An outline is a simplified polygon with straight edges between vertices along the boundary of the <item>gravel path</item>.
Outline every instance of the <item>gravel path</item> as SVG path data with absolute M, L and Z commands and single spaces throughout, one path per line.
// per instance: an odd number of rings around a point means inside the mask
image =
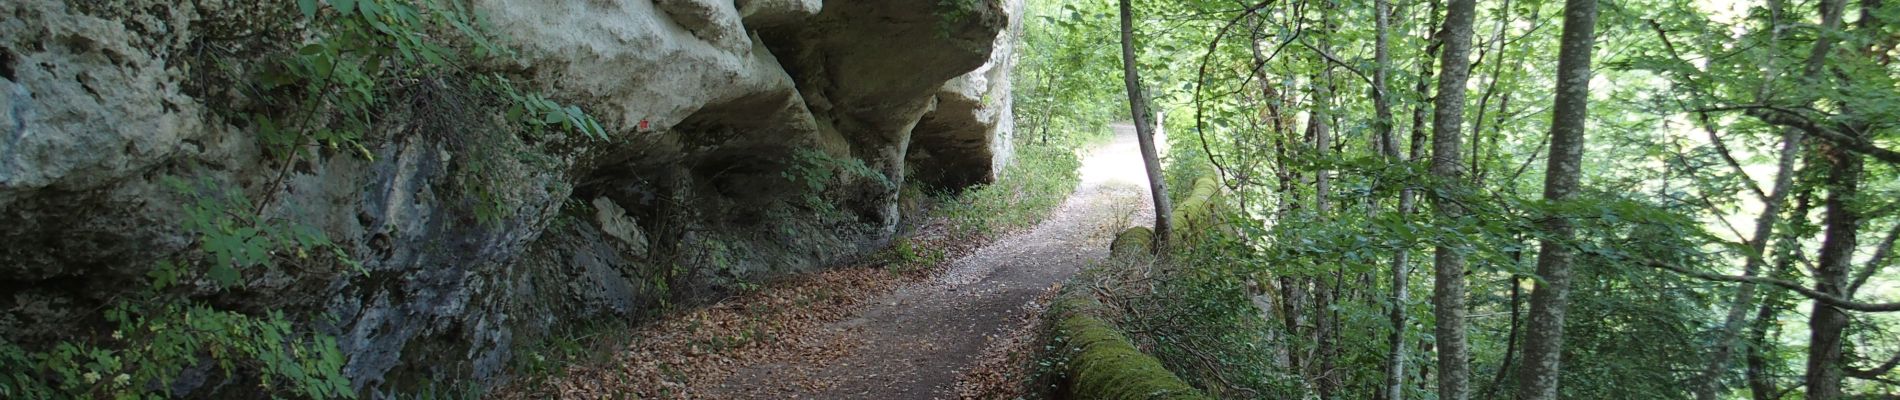
M 975 363 L 991 336 L 1000 335 L 1020 322 L 1021 310 L 1048 288 L 1104 257 L 1114 234 L 1123 227 L 1152 220 L 1152 210 L 1144 187 L 1145 175 L 1131 125 L 1117 124 L 1115 140 L 1090 152 L 1083 160 L 1080 186 L 1048 219 L 1033 229 L 1005 237 L 953 263 L 948 270 L 934 280 L 901 289 L 874 302 L 858 316 L 833 324 L 827 330 L 861 339 L 863 345 L 831 365 L 768 364 L 742 369 L 720 389 L 727 398 L 909 399 L 953 399 L 956 380 Z M 812 378 L 825 382 L 821 385 L 807 384 Z

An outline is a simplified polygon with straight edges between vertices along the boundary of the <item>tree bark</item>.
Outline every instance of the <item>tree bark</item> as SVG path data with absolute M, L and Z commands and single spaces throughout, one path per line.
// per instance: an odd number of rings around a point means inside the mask
M 1766 352 L 1763 348 L 1771 343 L 1768 333 L 1770 326 L 1774 324 L 1779 308 L 1771 302 L 1765 301 L 1758 306 L 1755 318 L 1751 323 L 1748 339 L 1752 345 L 1748 348 L 1746 358 L 1746 378 L 1753 400 L 1774 400 L 1778 392 L 1777 386 L 1769 372 L 1769 363 Z M 1768 298 L 1773 300 L 1776 296 L 1771 294 Z
M 1131 0 L 1120 0 L 1121 45 L 1125 85 L 1129 100 L 1131 113 L 1148 179 L 1155 211 L 1154 242 L 1154 252 L 1161 253 L 1167 252 L 1172 226 L 1170 201 L 1158 157 L 1154 135 L 1154 128 L 1151 124 L 1146 96 L 1141 86 L 1135 49 Z
M 1783 310 L 1778 299 L 1787 292 L 1771 288 L 1765 299 L 1758 307 L 1750 328 L 1746 375 L 1753 400 L 1775 400 L 1780 398 L 1781 392 L 1770 368 L 1769 352 L 1773 345 L 1779 343 L 1780 330 L 1776 328 L 1774 336 L 1770 336 L 1770 328 L 1778 325 L 1778 315 Z M 1807 217 L 1812 210 L 1813 187 L 1803 187 L 1796 196 L 1794 207 L 1789 214 L 1791 227 L 1776 246 L 1778 255 L 1772 276 L 1787 276 L 1795 274 L 1795 263 L 1802 257 L 1803 251 L 1800 245 L 1802 237 L 1791 232 L 1807 232 L 1811 227 Z
M 1859 215 L 1850 205 L 1858 190 L 1861 161 L 1858 155 L 1836 146 L 1831 146 L 1822 152 L 1829 169 L 1826 177 L 1827 193 L 1824 199 L 1825 211 L 1823 219 L 1824 237 L 1813 276 L 1815 280 L 1815 290 L 1824 294 L 1844 295 L 1848 271 L 1858 238 Z M 1807 400 L 1832 400 L 1841 397 L 1843 375 L 1841 371 L 1842 341 L 1848 320 L 1844 311 L 1817 301 L 1809 319 L 1810 335 L 1808 357 L 1804 379 Z M 1845 0 L 1824 0 L 1819 3 L 1821 27 L 1804 69 L 1805 84 L 1820 84 L 1822 69 L 1828 54 L 1832 52 L 1834 32 L 1841 29 Z
M 1472 27 L 1475 11 L 1475 0 L 1452 0 L 1448 3 L 1446 19 L 1442 28 L 1443 53 L 1439 63 L 1442 74 L 1438 82 L 1434 110 L 1431 173 L 1438 178 L 1441 185 L 1460 185 L 1463 181 L 1464 172 L 1461 165 L 1462 127 L 1472 36 Z M 1434 284 L 1433 297 L 1439 392 L 1439 400 L 1465 400 L 1469 398 L 1469 358 L 1465 327 L 1466 305 L 1465 258 L 1453 245 L 1439 244 L 1434 249 Z M 1440 188 L 1431 199 L 1440 221 L 1457 221 L 1464 217 L 1465 211 L 1458 201 L 1447 197 L 1444 193 L 1456 191 L 1450 188 Z
M 1858 191 L 1862 162 L 1858 155 L 1838 148 L 1832 148 L 1825 152 L 1830 169 L 1827 176 L 1828 191 L 1824 201 L 1826 208 L 1823 221 L 1825 236 L 1814 273 L 1816 291 L 1845 298 L 1848 273 L 1858 238 L 1857 232 L 1861 216 L 1852 206 Z M 1809 323 L 1810 336 L 1806 376 L 1807 400 L 1832 400 L 1842 395 L 1842 340 L 1849 321 L 1845 312 L 1838 308 L 1816 301 Z
M 1391 299 L 1388 317 L 1392 330 L 1386 343 L 1388 351 L 1385 369 L 1385 379 L 1380 397 L 1387 400 L 1403 400 L 1407 351 L 1405 337 L 1408 319 L 1405 308 L 1409 301 L 1408 284 L 1409 244 L 1395 250 L 1390 267 Z M 1375 0 L 1375 38 L 1373 84 L 1372 95 L 1376 120 L 1374 125 L 1380 148 L 1390 162 L 1401 164 L 1404 160 L 1394 134 L 1393 114 L 1388 93 L 1390 89 L 1389 78 L 1390 57 L 1389 38 L 1391 6 L 1389 0 Z M 1415 206 L 1412 190 L 1409 184 L 1400 191 L 1398 214 L 1401 219 L 1407 217 Z
M 1316 345 L 1317 363 L 1316 387 L 1321 400 L 1334 399 L 1344 383 L 1338 371 L 1339 353 L 1338 332 L 1339 320 L 1335 305 L 1341 297 L 1339 289 L 1342 278 L 1340 271 L 1335 269 L 1330 279 L 1323 275 L 1310 278 L 1314 281 L 1313 306 L 1315 327 L 1313 340 Z M 1334 144 L 1333 125 L 1333 63 L 1322 62 L 1323 66 L 1312 79 L 1313 98 L 1308 127 L 1313 140 L 1313 151 L 1316 156 L 1331 157 Z M 1323 220 L 1331 220 L 1332 190 L 1331 170 L 1320 168 L 1315 171 L 1315 217 Z M 1319 36 L 1318 50 L 1323 57 L 1331 51 L 1330 33 L 1335 27 L 1331 17 L 1335 6 L 1331 1 L 1324 1 L 1320 11 L 1320 23 L 1326 32 Z
M 1550 204 L 1572 201 L 1578 194 L 1585 134 L 1597 0 L 1567 0 L 1560 48 L 1544 197 Z M 1575 234 L 1569 217 L 1549 214 L 1541 224 L 1547 235 L 1540 245 L 1537 273 L 1541 279 L 1533 288 L 1524 357 L 1519 376 L 1520 385 L 1515 398 L 1522 400 L 1553 400 L 1557 398 L 1572 266 L 1575 256 L 1567 243 Z

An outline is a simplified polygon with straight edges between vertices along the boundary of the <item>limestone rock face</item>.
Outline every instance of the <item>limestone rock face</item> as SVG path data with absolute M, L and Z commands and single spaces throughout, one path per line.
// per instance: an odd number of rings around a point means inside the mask
M 474 0 L 473 5 L 517 58 L 484 61 L 471 68 L 508 77 L 550 98 L 581 106 L 608 128 L 609 140 L 563 137 L 527 140 L 511 132 L 467 83 L 426 78 L 403 87 L 363 139 L 363 154 L 312 148 L 311 156 L 286 160 L 262 150 L 252 124 L 222 111 L 265 106 L 241 103 L 205 49 L 246 56 L 229 38 L 284 10 L 242 1 L 167 2 L 135 0 L 100 5 L 57 0 L 0 1 L 0 243 L 0 287 L 21 288 L 0 300 L 0 334 L 25 345 L 47 344 L 91 327 L 98 309 L 140 282 L 156 260 L 192 254 L 195 240 L 181 225 L 193 191 L 237 194 L 267 220 L 294 221 L 323 233 L 362 270 L 332 266 L 245 272 L 239 289 L 197 291 L 194 297 L 217 307 L 247 311 L 286 309 L 308 332 L 336 337 L 347 358 L 344 370 L 359 391 L 381 396 L 443 381 L 502 382 L 514 353 L 560 327 L 596 319 L 635 320 L 658 314 L 662 304 L 694 304 L 739 283 L 836 264 L 888 242 L 899 221 L 897 195 L 911 170 L 925 183 L 952 188 L 986 181 L 1007 162 L 1012 131 L 1008 90 L 1016 0 L 966 1 L 682 0 L 568 1 Z M 185 382 L 179 390 L 190 392 L 216 386 Z
M 909 157 L 916 174 L 914 178 L 937 187 L 961 187 L 992 181 L 1009 162 L 1013 153 L 1014 118 L 1011 74 L 1016 56 L 1015 45 L 1022 26 L 1020 19 L 1011 19 L 1006 34 L 996 36 L 990 59 L 982 66 L 946 83 L 939 93 L 936 109 L 920 120 L 914 132 Z M 1004 0 L 1002 6 L 1012 15 L 1020 15 L 1022 0 Z

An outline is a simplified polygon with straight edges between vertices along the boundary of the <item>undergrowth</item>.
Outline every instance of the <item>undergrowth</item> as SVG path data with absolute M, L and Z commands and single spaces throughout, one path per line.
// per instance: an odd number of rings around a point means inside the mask
M 1080 161 L 1073 150 L 1064 146 L 1024 145 L 1017 148 L 1015 161 L 1000 174 L 995 183 L 971 188 L 960 194 L 942 199 L 943 215 L 951 221 L 956 234 L 960 236 L 977 236 L 1005 232 L 1030 227 L 1040 222 L 1065 200 L 1078 184 Z
M 1249 284 L 1254 267 L 1247 261 L 1246 250 L 1238 243 L 1209 240 L 1179 249 L 1147 278 L 1140 278 L 1152 284 L 1122 284 L 1114 291 L 1124 312 L 1117 322 L 1145 352 L 1154 356 L 1170 369 L 1192 384 L 1222 398 L 1305 398 L 1299 379 L 1278 368 L 1286 363 L 1276 358 L 1273 349 L 1282 347 L 1272 334 L 1280 328 L 1270 325 L 1250 298 Z
M 252 286 L 269 274 L 364 274 L 364 268 L 320 229 L 295 220 L 274 217 L 269 206 L 276 204 L 294 164 L 331 157 L 351 157 L 374 161 L 385 119 L 401 115 L 397 101 L 446 80 L 473 82 L 467 87 L 506 103 L 493 111 L 522 133 L 537 137 L 551 132 L 572 133 L 585 140 L 607 140 L 606 130 L 577 106 L 558 103 L 535 93 L 518 90 L 505 77 L 466 70 L 475 60 L 513 56 L 481 33 L 481 21 L 462 0 L 298 0 L 279 4 L 298 13 L 274 13 L 244 22 L 277 34 L 255 36 L 262 54 L 218 53 L 212 69 L 228 76 L 199 78 L 193 85 L 227 85 L 244 100 L 217 106 L 212 113 L 249 130 L 250 137 L 276 167 L 266 178 L 259 197 L 215 179 L 165 179 L 183 200 L 180 230 L 189 241 L 184 251 L 154 261 L 146 276 L 123 282 L 129 289 L 101 305 L 103 332 L 74 332 L 49 343 L 19 343 L 0 337 L 0 398 L 98 398 L 135 399 L 244 393 L 273 398 L 355 398 L 358 391 L 343 374 L 343 357 L 335 338 L 294 327 L 291 321 L 322 317 L 290 314 L 273 307 L 246 308 L 230 293 L 271 289 Z M 507 215 L 493 181 L 465 180 L 464 194 L 477 200 L 476 216 L 490 224 Z M 477 162 L 460 168 L 464 175 L 493 174 Z
M 1275 367 L 1285 364 L 1271 350 L 1279 347 L 1271 333 L 1276 331 L 1260 314 L 1248 297 L 1246 270 L 1237 266 L 1240 247 L 1212 240 L 1179 249 L 1166 261 L 1113 259 L 1089 268 L 1068 281 L 1064 296 L 1092 298 L 1101 302 L 1085 311 L 1103 321 L 1189 384 L 1217 398 L 1306 398 L 1298 379 Z M 1072 339 L 1056 335 L 1055 324 L 1080 312 L 1060 301 L 1047 312 L 1039 334 L 1041 355 L 1025 368 L 1030 372 L 1022 384 L 1045 397 L 1053 397 L 1069 368 Z

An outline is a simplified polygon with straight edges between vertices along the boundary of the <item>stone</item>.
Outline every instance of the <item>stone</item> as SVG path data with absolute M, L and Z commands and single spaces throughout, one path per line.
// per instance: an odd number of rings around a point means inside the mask
M 557 132 L 527 138 L 483 103 L 493 95 L 450 77 L 427 77 L 392 90 L 358 152 L 312 146 L 295 160 L 264 152 L 250 123 L 227 112 L 265 112 L 216 77 L 214 62 L 191 50 L 212 35 L 248 57 L 291 50 L 279 37 L 306 38 L 308 33 L 252 2 L 209 0 L 199 2 L 14 0 L 0 2 L 0 237 L 0 286 L 38 288 L 0 301 L 0 335 L 27 346 L 45 345 L 73 332 L 97 331 L 95 311 L 135 289 L 155 260 L 192 254 L 197 238 L 180 224 L 194 194 L 235 193 L 264 221 L 287 221 L 321 232 L 361 268 L 322 264 L 244 273 L 257 286 L 227 291 L 199 288 L 201 302 L 285 309 L 303 333 L 336 337 L 352 387 L 371 398 L 395 397 L 436 381 L 503 383 L 516 348 L 546 340 L 551 331 L 596 320 L 637 321 L 660 314 L 662 304 L 692 306 L 762 279 L 839 264 L 888 243 L 900 217 L 897 206 L 912 153 L 942 176 L 992 176 L 1008 158 L 1010 29 L 1018 0 L 979 0 L 955 16 L 943 15 L 938 0 L 823 2 L 813 0 L 472 1 L 497 38 L 519 56 L 470 64 L 474 72 L 511 78 L 522 89 L 583 108 L 607 129 L 606 141 Z M 223 397 L 219 374 L 191 371 L 172 386 L 180 397 Z M 801 168 L 833 171 L 817 186 L 787 179 L 787 172 Z M 290 30 L 259 39 L 223 39 L 225 33 L 265 28 Z M 869 177 L 844 171 L 858 162 L 883 176 Z M 959 178 L 930 183 L 954 187 L 984 180 Z M 233 65 L 268 65 L 257 59 L 234 59 Z
M 603 197 L 594 199 L 592 203 L 596 210 L 595 218 L 602 231 L 626 245 L 633 256 L 638 257 L 645 257 L 649 244 L 647 238 L 636 222 L 621 208 L 610 199 Z

